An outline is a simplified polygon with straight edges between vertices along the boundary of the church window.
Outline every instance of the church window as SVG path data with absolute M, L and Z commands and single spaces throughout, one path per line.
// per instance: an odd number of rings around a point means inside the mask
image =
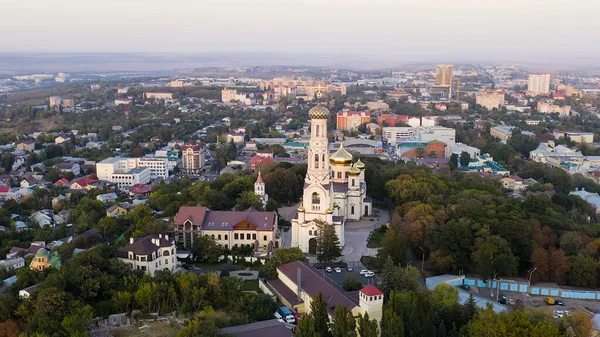
M 215 234 L 211 235 L 212 239 L 215 239 L 215 235 L 213 235 Z
M 315 161 L 314 165 L 316 166 L 314 166 L 317 170 L 319 167 L 319 155 L 317 154 L 315 154 Z
M 342 178 L 342 173 L 343 172 L 339 171 L 337 173 L 337 178 L 340 179 Z
M 352 186 L 355 186 L 355 181 L 353 178 L 351 181 Z
M 227 240 L 228 240 L 228 235 L 224 235 L 224 239 Z
M 351 214 L 355 214 L 355 210 L 354 206 L 351 206 Z
M 315 191 L 312 195 L 312 202 L 313 206 L 315 204 L 320 204 L 320 198 L 318 193 L 316 192 Z
M 325 168 L 325 162 L 326 164 L 325 159 L 325 154 L 323 154 L 322 157 L 322 168 Z
M 221 240 L 221 235 L 219 233 L 218 238 L 218 240 Z
M 316 131 L 315 136 L 318 137 L 319 135 L 319 125 L 316 125 Z
M 347 179 L 349 176 L 349 172 L 345 172 L 345 178 Z
M 309 230 L 309 236 L 312 236 L 312 230 Z
M 267 241 L 267 235 L 264 235 L 263 237 L 263 241 Z

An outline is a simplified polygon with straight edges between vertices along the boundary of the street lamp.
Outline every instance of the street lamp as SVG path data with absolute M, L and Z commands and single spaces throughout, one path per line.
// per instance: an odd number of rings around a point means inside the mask
M 422 261 L 422 266 L 421 270 L 423 273 L 424 269 L 424 266 L 425 252 L 423 248 L 422 247 L 418 247 L 422 250 L 423 254 Z
M 502 280 L 502 278 L 500 278 L 499 282 L 498 280 L 497 288 L 497 292 L 496 301 L 498 301 L 499 297 L 500 284 Z
M 529 272 L 528 287 L 528 291 L 530 291 L 531 285 L 532 276 L 533 272 L 537 269 L 537 267 L 535 268 Z
M 406 266 L 406 270 L 408 274 L 408 267 L 411 263 L 413 261 L 408 261 Z

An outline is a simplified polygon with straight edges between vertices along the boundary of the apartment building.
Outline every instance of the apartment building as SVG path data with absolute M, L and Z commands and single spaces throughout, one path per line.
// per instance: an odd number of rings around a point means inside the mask
M 345 109 L 337 113 L 337 130 L 356 130 L 362 125 L 370 122 L 370 111 L 352 111 Z
M 112 157 L 102 160 L 96 164 L 96 173 L 99 180 L 107 181 L 117 183 L 118 187 L 132 186 L 138 184 L 146 184 L 155 179 L 160 178 L 165 179 L 169 177 L 168 162 L 166 158 L 126 158 Z

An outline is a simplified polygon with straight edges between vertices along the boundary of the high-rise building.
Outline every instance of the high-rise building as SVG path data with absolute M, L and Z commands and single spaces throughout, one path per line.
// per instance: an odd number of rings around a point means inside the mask
M 337 130 L 356 130 L 362 125 L 370 122 L 370 111 L 352 111 L 345 109 L 337 113 Z
M 451 86 L 452 86 L 453 80 L 453 65 L 436 65 L 436 85 Z
M 530 73 L 528 81 L 528 91 L 532 91 L 535 95 L 550 94 L 550 74 L 539 75 L 531 74 Z
M 199 174 L 201 170 L 205 163 L 205 153 L 202 147 L 194 141 L 189 141 L 183 146 L 182 153 L 182 172 L 185 174 Z
M 503 91 L 497 91 L 483 90 L 478 92 L 476 96 L 476 103 L 489 110 L 495 109 L 499 109 L 500 107 L 504 106 L 505 92 Z

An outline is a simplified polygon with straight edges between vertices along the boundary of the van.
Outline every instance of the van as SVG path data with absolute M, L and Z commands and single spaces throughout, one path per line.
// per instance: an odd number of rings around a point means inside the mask
M 546 304 L 550 305 L 554 305 L 555 303 L 555 299 L 551 297 L 546 297 L 545 302 Z

